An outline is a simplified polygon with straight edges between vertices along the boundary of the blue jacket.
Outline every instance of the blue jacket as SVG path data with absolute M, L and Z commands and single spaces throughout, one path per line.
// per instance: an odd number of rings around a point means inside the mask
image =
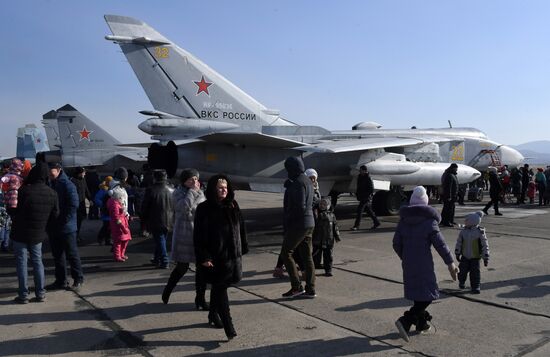
M 431 249 L 432 244 L 447 265 L 452 263 L 453 259 L 449 249 L 439 229 L 440 215 L 432 206 L 409 206 L 400 208 L 400 218 L 393 240 L 393 248 L 402 261 L 404 288 L 405 298 L 414 301 L 432 301 L 439 297 L 438 289 Z
M 94 200 L 94 204 L 97 205 L 95 206 L 100 208 L 101 216 L 102 221 L 110 221 L 110 215 L 109 215 L 107 210 L 103 209 L 104 207 L 104 199 L 108 194 L 108 190 L 100 189 L 99 189 L 95 195 Z
M 56 221 L 54 234 L 62 234 L 77 232 L 77 215 L 76 213 L 79 206 L 79 197 L 75 186 L 69 179 L 65 172 L 61 171 L 57 179 L 50 183 L 50 186 L 56 191 L 59 202 L 59 215 Z

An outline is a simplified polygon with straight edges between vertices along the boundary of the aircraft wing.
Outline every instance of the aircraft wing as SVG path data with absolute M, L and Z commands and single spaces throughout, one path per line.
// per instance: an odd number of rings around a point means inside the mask
M 276 136 L 274 136 L 258 133 L 223 132 L 225 133 L 217 133 L 201 136 L 200 139 L 205 142 L 210 143 L 229 143 L 241 145 L 257 146 L 277 148 L 290 148 L 307 145 L 305 143 Z
M 153 142 L 134 143 L 130 143 L 118 144 L 114 146 L 120 147 L 139 148 L 146 148 L 150 147 L 151 144 L 156 142 L 151 141 Z
M 131 152 L 121 152 L 116 154 L 119 156 L 124 157 L 134 161 L 146 161 L 147 159 L 147 151 L 143 151 L 139 152 L 138 151 L 134 152 L 133 151 Z
M 411 138 L 391 137 L 385 137 L 381 138 L 370 138 L 342 140 L 329 141 L 305 146 L 298 148 L 299 149 L 308 152 L 331 153 L 336 153 L 358 151 L 363 151 L 373 149 L 381 149 L 391 147 L 413 146 L 423 144 L 423 140 Z

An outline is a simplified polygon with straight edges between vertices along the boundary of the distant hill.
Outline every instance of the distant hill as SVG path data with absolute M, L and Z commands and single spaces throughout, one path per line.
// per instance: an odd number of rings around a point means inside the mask
M 526 162 L 532 164 L 546 165 L 550 165 L 550 141 L 546 140 L 541 140 L 537 141 L 533 141 L 518 145 L 512 147 L 519 151 L 527 158 Z
M 541 140 L 537 141 L 534 141 L 514 146 L 518 151 L 526 150 L 534 152 L 541 153 L 550 154 L 550 141 L 546 140 Z

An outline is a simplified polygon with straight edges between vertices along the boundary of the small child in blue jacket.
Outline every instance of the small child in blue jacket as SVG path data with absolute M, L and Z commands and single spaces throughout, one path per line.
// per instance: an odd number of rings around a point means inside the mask
M 485 267 L 488 265 L 489 257 L 489 250 L 488 241 L 485 233 L 485 229 L 479 226 L 484 213 L 480 211 L 466 215 L 465 222 L 465 227 L 460 231 L 455 248 L 455 253 L 456 257 L 459 262 L 459 272 L 458 276 L 459 284 L 459 288 L 464 289 L 467 276 L 470 274 L 470 287 L 473 294 L 480 294 L 480 260 L 483 259 Z

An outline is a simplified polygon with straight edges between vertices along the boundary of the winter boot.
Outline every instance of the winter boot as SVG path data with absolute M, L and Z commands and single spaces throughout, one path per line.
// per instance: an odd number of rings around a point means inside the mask
M 224 330 L 228 340 L 230 340 L 237 336 L 237 334 L 234 327 L 232 322 L 232 318 L 229 316 L 224 316 L 223 323 Z
M 201 309 L 205 311 L 209 310 L 209 304 L 206 302 L 205 295 L 206 288 L 202 286 L 201 287 L 197 286 L 196 289 L 195 305 L 197 310 L 201 310 Z
M 431 328 L 430 324 L 427 322 L 432 320 L 432 316 L 426 311 L 422 311 L 418 317 L 416 325 L 416 331 L 420 333 L 424 333 L 428 332 Z
M 406 311 L 403 316 L 398 319 L 395 323 L 396 326 L 398 330 L 400 337 L 404 339 L 407 343 L 410 341 L 408 333 L 409 332 L 412 325 L 414 324 L 415 320 L 412 315 L 410 311 Z
M 208 324 L 213 327 L 216 328 L 224 328 L 224 326 L 220 317 L 216 311 L 212 310 L 210 310 L 208 316 Z

